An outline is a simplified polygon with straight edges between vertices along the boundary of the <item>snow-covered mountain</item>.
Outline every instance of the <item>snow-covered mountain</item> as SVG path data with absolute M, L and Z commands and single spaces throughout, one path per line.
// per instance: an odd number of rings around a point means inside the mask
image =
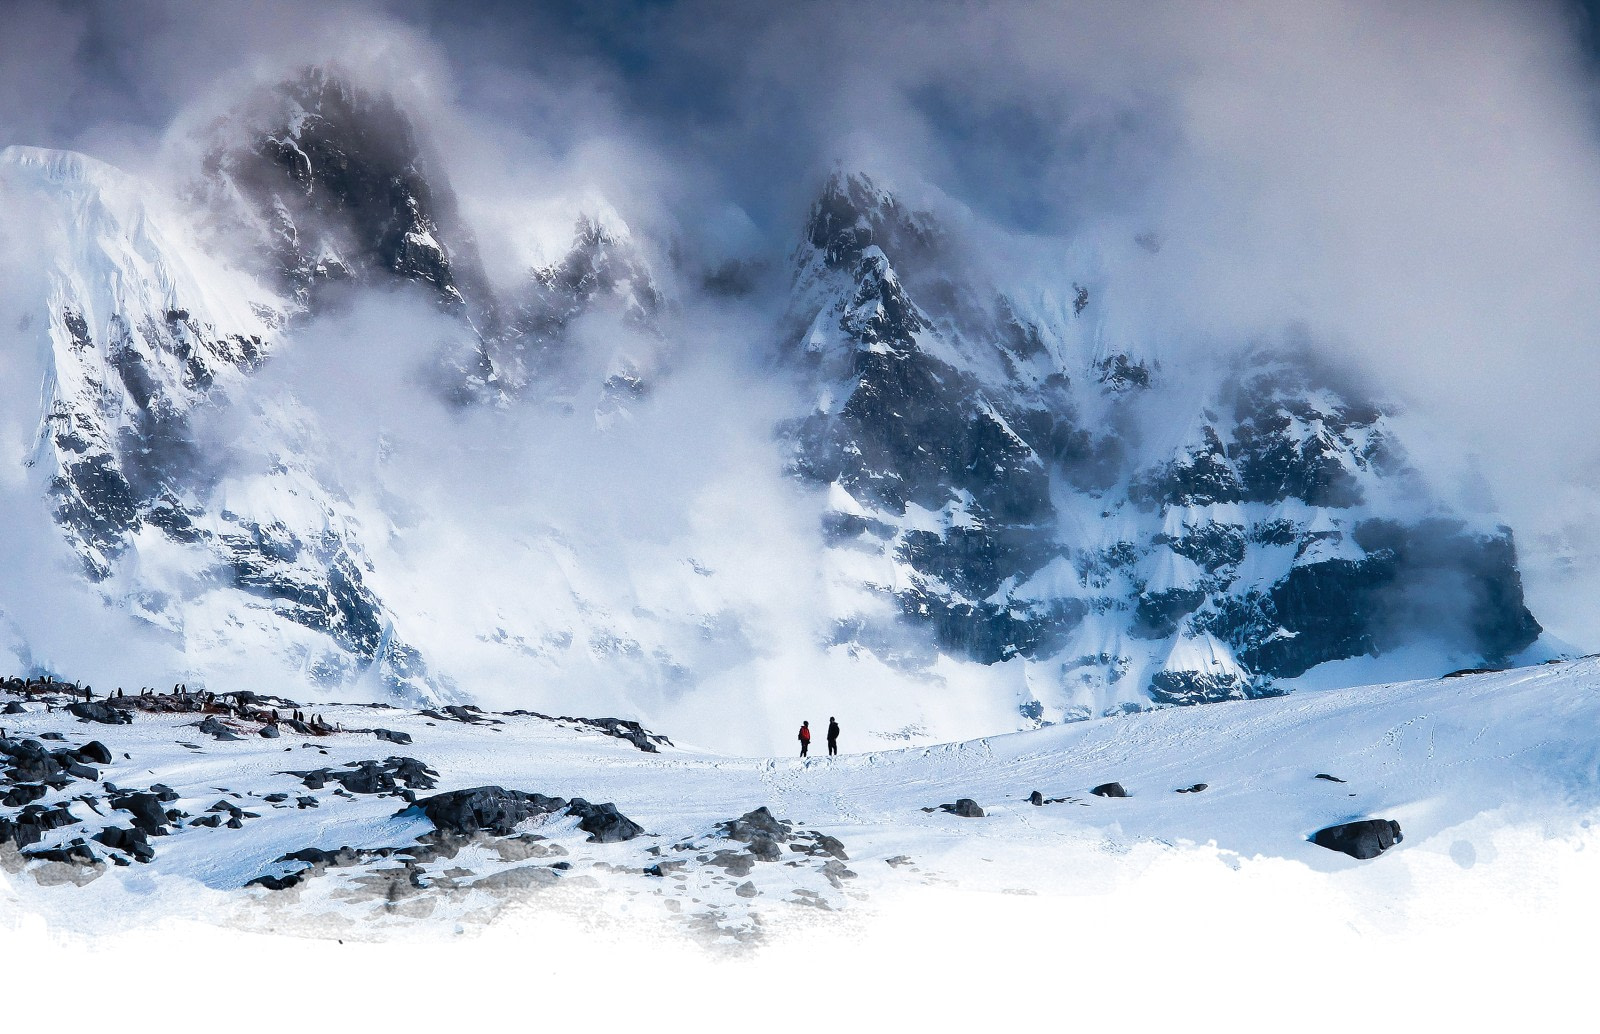
M 643 238 L 610 210 L 575 212 L 571 248 L 508 290 L 491 290 L 438 158 L 392 99 L 317 69 L 260 94 L 212 129 L 180 202 L 87 156 L 11 147 L 0 158 L 4 206 L 31 216 L 7 225 L 25 319 L 5 332 L 7 349 L 42 355 L 46 373 L 30 470 L 85 578 L 109 607 L 135 616 L 167 644 L 189 685 L 371 696 L 380 686 L 409 700 L 523 699 L 582 713 L 584 699 L 713 739 L 726 702 L 770 699 L 778 712 L 809 697 L 808 680 L 845 685 L 883 737 L 937 738 L 951 696 L 968 696 L 960 721 L 998 730 L 1147 707 L 1274 695 L 1329 664 L 1376 678 L 1392 658 L 1410 675 L 1526 658 L 1541 629 L 1524 604 L 1511 530 L 1445 508 L 1407 461 L 1383 407 L 1353 379 L 1297 351 L 1239 347 L 1185 365 L 1107 327 L 1100 310 L 1115 274 L 1062 271 L 1054 294 L 1008 286 L 949 222 L 855 173 L 831 177 L 800 228 L 783 306 L 741 325 L 762 361 L 737 388 L 688 386 L 707 365 L 696 293 L 661 264 L 676 246 Z M 350 432 L 325 383 L 294 380 L 316 349 L 348 351 L 353 384 L 421 384 L 400 419 Z M 19 668 L 66 669 L 73 658 L 34 656 L 24 641 L 13 648 Z M 678 440 L 737 454 L 748 469 L 672 450 Z M 422 362 L 397 344 L 416 326 L 427 340 Z M 478 472 L 472 495 L 441 488 L 465 471 Z M 562 492 L 594 499 L 588 511 L 563 510 Z M 650 459 L 628 470 L 625 447 Z M 713 682 L 716 704 L 692 703 Z
M 792 426 L 795 471 L 830 488 L 831 511 L 823 518 L 836 550 L 858 554 L 861 568 L 909 621 L 929 624 L 943 649 L 989 664 L 1025 657 L 1030 664 L 1024 714 L 1050 722 L 1154 702 L 1182 704 L 1270 695 L 1318 664 L 1383 653 L 1424 639 L 1464 663 L 1502 664 L 1535 642 L 1542 630 L 1525 607 L 1510 529 L 1457 516 L 1433 499 L 1375 402 L 1307 355 L 1247 349 L 1210 355 L 1204 365 L 1164 368 L 1106 340 L 1089 290 L 1074 285 L 1069 312 L 1013 296 L 978 277 L 933 214 L 909 209 L 863 175 L 834 175 L 814 206 L 796 260 L 788 353 L 814 383 L 816 410 Z M 844 625 L 841 635 L 870 645 L 870 621 Z
M 378 662 L 393 688 L 422 691 L 420 659 L 393 636 L 390 620 L 363 580 L 367 570 L 358 522 L 336 487 L 323 484 L 314 470 L 317 431 L 303 422 L 290 399 L 251 415 L 273 460 L 256 470 L 230 469 L 199 436 L 197 424 L 231 397 L 277 346 L 296 307 L 266 285 L 201 249 L 180 213 L 159 211 L 145 200 L 148 188 L 98 161 L 79 155 L 12 147 L 0 153 L 0 185 L 10 209 L 31 212 L 30 256 L 44 275 L 27 279 L 39 294 L 25 303 L 37 317 L 18 330 L 12 347 L 42 353 L 46 365 L 36 444 L 28 464 L 87 578 L 102 585 L 108 601 L 141 619 L 204 667 L 247 672 L 258 650 L 316 679 L 346 679 Z

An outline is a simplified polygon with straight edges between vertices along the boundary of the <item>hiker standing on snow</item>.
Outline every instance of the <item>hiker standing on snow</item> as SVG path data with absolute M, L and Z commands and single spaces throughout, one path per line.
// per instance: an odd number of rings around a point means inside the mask
M 840 732 L 840 728 L 835 717 L 831 717 L 826 736 L 829 756 L 833 756 L 838 754 L 838 745 L 837 743 Z
M 803 721 L 798 734 L 798 738 L 800 743 L 800 757 L 807 757 L 811 735 L 808 721 Z

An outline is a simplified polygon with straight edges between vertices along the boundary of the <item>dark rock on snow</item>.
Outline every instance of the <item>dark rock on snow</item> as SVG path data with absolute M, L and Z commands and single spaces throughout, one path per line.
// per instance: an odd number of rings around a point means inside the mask
M 49 792 L 49 787 L 42 784 L 30 783 L 17 783 L 7 788 L 6 793 L 0 797 L 0 804 L 9 807 L 21 807 L 39 800 Z
M 1377 819 L 1365 819 L 1327 827 L 1316 832 L 1311 839 L 1313 843 L 1331 850 L 1342 852 L 1361 860 L 1373 858 L 1403 840 L 1399 824 L 1393 820 Z
M 953 804 L 940 805 L 941 810 L 963 817 L 985 817 L 985 812 L 975 801 L 969 798 L 960 798 Z
M 643 828 L 618 812 L 613 803 L 594 805 L 578 797 L 570 802 L 567 814 L 580 818 L 579 828 L 588 833 L 590 842 L 605 843 L 620 842 L 630 840 L 642 833 Z
M 729 839 L 742 841 L 748 843 L 759 837 L 764 837 L 781 843 L 788 839 L 792 830 L 792 823 L 776 819 L 765 805 L 734 819 L 718 824 L 718 829 Z
M 1097 786 L 1091 789 L 1090 793 L 1097 796 L 1112 798 L 1125 798 L 1130 796 L 1120 782 L 1109 782 Z
M 149 792 L 135 792 L 113 795 L 111 802 L 112 809 L 129 812 L 135 827 L 148 835 L 164 835 L 168 817 L 160 806 L 161 802 L 157 794 Z
M 102 743 L 98 741 L 91 741 L 76 750 L 77 755 L 86 762 L 103 765 L 109 765 L 113 760 L 109 749 Z
M 518 824 L 531 818 L 559 811 L 567 805 L 566 799 L 507 789 L 497 786 L 480 786 L 441 794 L 418 801 L 413 807 L 419 810 L 442 831 L 463 835 L 488 831 L 503 836 L 510 835 Z
M 219 741 L 236 741 L 241 738 L 216 718 L 212 716 L 205 719 L 197 724 L 198 730 L 212 736 Z
M 84 721 L 113 725 L 131 724 L 132 718 L 128 711 L 115 707 L 105 701 L 80 701 L 68 705 L 68 711 Z
M 82 838 L 75 838 L 69 843 L 60 847 L 24 853 L 29 860 L 54 861 L 72 864 L 81 864 L 94 865 L 99 863 L 100 859 Z
M 154 859 L 155 853 L 144 831 L 138 828 L 120 827 L 107 827 L 93 838 L 109 848 L 128 854 L 141 863 L 148 863 Z

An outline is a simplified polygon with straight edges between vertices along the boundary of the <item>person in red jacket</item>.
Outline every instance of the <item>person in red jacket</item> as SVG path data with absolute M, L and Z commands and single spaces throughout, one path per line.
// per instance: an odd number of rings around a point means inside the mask
M 800 756 L 805 758 L 808 754 L 808 749 L 811 736 L 808 721 L 803 721 L 798 734 L 798 738 L 800 743 Z

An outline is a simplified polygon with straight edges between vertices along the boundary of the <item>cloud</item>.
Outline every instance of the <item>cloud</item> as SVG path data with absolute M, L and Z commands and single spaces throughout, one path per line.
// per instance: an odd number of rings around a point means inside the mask
M 504 290 L 563 253 L 578 211 L 609 207 L 646 239 L 714 268 L 726 259 L 763 259 L 779 270 L 822 174 L 837 161 L 881 172 L 959 212 L 999 278 L 1043 293 L 1096 277 L 1096 309 L 1109 342 L 1146 354 L 1203 362 L 1216 349 L 1302 328 L 1319 347 L 1407 404 L 1400 421 L 1409 452 L 1435 474 L 1443 495 L 1501 511 L 1518 532 L 1539 618 L 1575 640 L 1600 617 L 1600 147 L 1596 145 L 1593 69 L 1581 25 L 1566 6 L 1237 2 L 773 5 L 687 0 L 680 3 L 529 6 L 510 2 L 178 4 L 172 0 L 9 6 L 0 64 L 0 140 L 80 148 L 171 181 L 204 130 L 252 87 L 305 63 L 330 61 L 397 94 L 418 120 L 458 194 L 491 276 Z M 532 412 L 463 418 L 432 407 L 412 377 L 415 358 L 440 333 L 430 315 L 401 326 L 371 298 L 299 338 L 259 390 L 297 389 L 348 454 L 333 459 L 357 488 L 373 465 L 379 430 L 400 427 L 415 442 L 391 461 L 405 469 L 426 510 L 465 500 L 484 513 L 536 515 L 547 525 L 674 544 L 617 577 L 658 569 L 669 555 L 744 542 L 750 571 L 767 561 L 743 538 L 727 544 L 695 527 L 694 515 L 728 507 L 726 492 L 745 477 L 767 493 L 749 527 L 777 537 L 807 560 L 764 441 L 772 410 L 794 405 L 763 380 L 758 347 L 773 314 L 758 299 L 730 312 L 694 297 L 690 276 L 672 333 L 685 343 L 674 383 L 643 412 L 607 435 L 580 421 Z M 585 329 L 599 365 L 627 346 L 626 330 L 597 319 Z M 527 451 L 483 450 L 484 437 L 527 443 Z M 602 497 L 587 488 L 597 468 L 619 491 Z M 1133 237 L 1160 234 L 1153 256 Z

